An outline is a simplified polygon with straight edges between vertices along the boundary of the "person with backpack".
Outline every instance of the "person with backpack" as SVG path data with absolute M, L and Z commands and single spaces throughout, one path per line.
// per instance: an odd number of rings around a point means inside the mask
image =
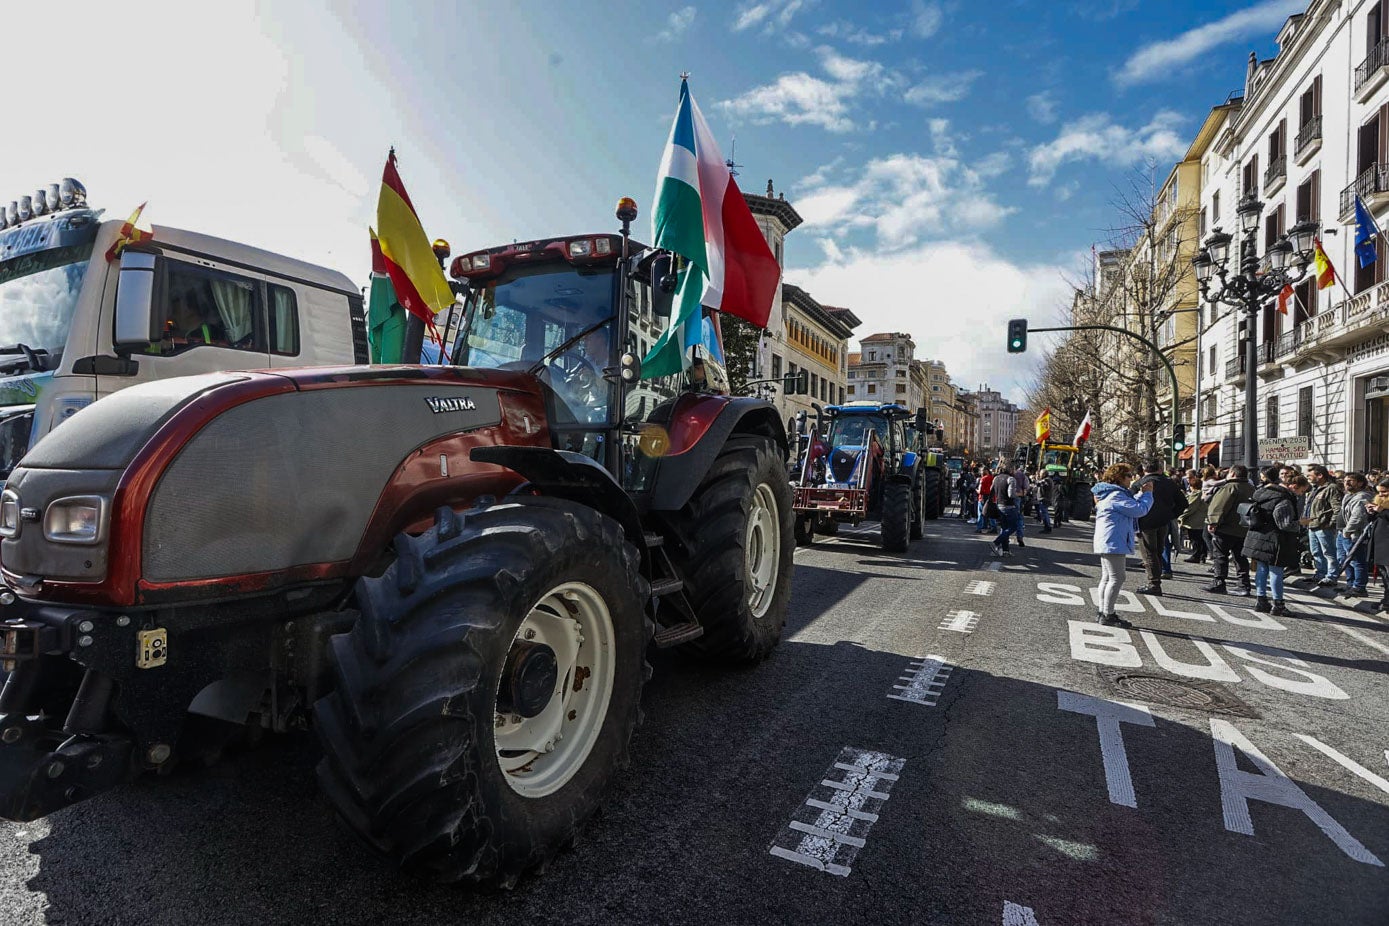
M 1256 611 L 1278 615 L 1288 614 L 1284 600 L 1284 573 L 1287 568 L 1297 564 L 1300 554 L 1298 500 L 1292 491 L 1280 483 L 1279 468 L 1270 466 L 1261 471 L 1261 486 L 1254 491 L 1252 501 L 1241 506 L 1241 516 L 1247 531 L 1242 550 L 1244 556 L 1255 562 Z
M 1364 475 L 1358 472 L 1349 472 L 1344 475 L 1344 493 L 1337 525 L 1337 560 L 1340 570 L 1332 575 L 1334 580 L 1342 571 L 1346 576 L 1346 587 L 1340 596 L 1347 598 L 1367 598 L 1369 537 L 1361 537 L 1371 525 L 1368 507 L 1372 500 Z
M 1227 478 L 1216 485 L 1207 508 L 1206 522 L 1212 557 L 1214 582 L 1202 590 L 1216 594 L 1229 594 L 1247 598 L 1251 592 L 1248 561 L 1241 552 L 1247 531 L 1240 518 L 1239 506 L 1252 502 L 1254 491 L 1247 478 L 1248 470 L 1242 465 L 1233 465 L 1229 470 Z M 1234 561 L 1239 588 L 1231 592 L 1226 583 L 1231 559 Z
M 1160 461 L 1154 460 L 1145 464 L 1145 476 L 1132 488 L 1136 491 L 1151 485 L 1152 501 L 1148 511 L 1139 521 L 1138 546 L 1146 572 L 1148 584 L 1138 589 L 1137 593 L 1158 596 L 1163 594 L 1161 582 L 1165 574 L 1170 576 L 1170 564 L 1165 560 L 1171 522 L 1186 510 L 1187 504 L 1186 498 L 1174 480 L 1164 475 L 1164 466 Z
M 1015 537 L 1020 548 L 1024 546 L 1021 534 L 1021 513 L 1013 476 L 1008 473 L 1007 468 L 1000 464 L 992 482 L 991 499 L 998 513 L 1000 532 L 992 544 L 992 549 L 995 556 L 1010 556 L 1009 545 L 1009 536 Z
M 992 472 L 985 468 L 978 484 L 977 491 L 977 533 L 991 532 L 997 529 L 997 525 L 994 519 L 987 514 L 989 502 L 991 497 L 994 476 Z

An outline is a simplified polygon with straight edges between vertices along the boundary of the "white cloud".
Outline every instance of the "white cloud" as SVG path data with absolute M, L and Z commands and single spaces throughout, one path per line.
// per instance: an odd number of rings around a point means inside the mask
M 827 260 L 814 267 L 788 268 L 787 280 L 805 288 L 823 303 L 851 307 L 864 323 L 855 333 L 860 338 L 879 331 L 913 331 L 918 357 L 944 360 L 954 382 L 971 388 L 985 382 L 1020 401 L 1033 371 L 1005 353 L 1004 337 L 1008 318 L 1052 319 L 1073 293 L 1062 266 L 1014 264 L 979 242 L 934 242 L 887 254 L 877 249 L 842 248 L 832 241 L 821 241 Z
M 1050 90 L 1027 96 L 1026 105 L 1029 114 L 1035 121 L 1045 124 L 1050 124 L 1056 120 L 1056 102 Z
M 907 90 L 905 97 L 906 102 L 919 106 L 928 107 L 939 104 L 959 101 L 968 95 L 973 83 L 985 74 L 977 69 L 928 77 Z
M 850 58 L 839 54 L 831 48 L 823 46 L 816 50 L 820 55 L 822 66 L 826 72 L 837 81 L 850 84 L 858 84 L 870 78 L 880 79 L 884 72 L 883 66 L 876 62 Z
M 1032 148 L 1028 156 L 1030 172 L 1029 185 L 1045 186 L 1064 163 L 1075 161 L 1096 160 L 1109 166 L 1129 166 L 1146 159 L 1167 160 L 1180 156 L 1187 148 L 1187 141 L 1178 130 L 1183 121 L 1182 115 L 1168 109 L 1157 113 L 1146 125 L 1131 129 L 1114 123 L 1108 113 L 1092 114 L 1064 125 L 1054 140 Z
M 973 162 L 973 169 L 982 177 L 989 178 L 1002 175 L 1012 166 L 1012 156 L 1006 151 L 997 151 Z
M 697 11 L 695 6 L 686 6 L 674 12 L 667 17 L 666 26 L 656 37 L 659 41 L 673 41 L 683 34 L 688 29 L 695 19 Z
M 821 36 L 842 41 L 863 47 L 873 47 L 900 40 L 905 32 L 901 29 L 891 29 L 880 33 L 876 33 L 843 20 L 839 20 L 819 27 L 816 31 Z
M 744 3 L 736 11 L 732 27 L 733 31 L 742 31 L 758 26 L 763 26 L 763 34 L 769 34 L 788 26 L 794 17 L 809 5 L 806 0 L 758 0 L 758 2 Z
M 1192 29 L 1173 38 L 1146 44 L 1130 56 L 1114 78 L 1121 86 L 1162 79 L 1175 73 L 1176 68 L 1221 45 L 1277 29 L 1291 15 L 1305 11 L 1307 0 L 1263 0 L 1254 5 L 1231 13 L 1220 19 Z
M 830 79 L 826 80 L 801 71 L 781 75 L 774 83 L 754 88 L 733 99 L 719 102 L 718 106 L 735 117 L 742 117 L 760 124 L 778 121 L 791 125 L 817 125 L 831 132 L 844 133 L 860 127 L 849 115 L 849 100 L 866 92 L 879 93 L 896 85 L 898 78 L 877 62 L 846 57 L 826 45 L 816 49 L 823 69 Z M 871 129 L 875 124 L 870 122 L 864 127 Z
M 925 0 L 913 0 L 911 13 L 910 28 L 912 35 L 918 38 L 931 38 L 939 29 L 943 20 L 943 13 L 939 2 L 925 2 Z

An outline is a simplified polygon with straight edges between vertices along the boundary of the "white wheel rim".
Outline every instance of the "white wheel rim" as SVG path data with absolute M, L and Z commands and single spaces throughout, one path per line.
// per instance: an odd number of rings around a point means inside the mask
M 762 617 L 770 607 L 775 595 L 775 588 L 780 566 L 780 518 L 775 494 L 769 485 L 762 483 L 754 490 L 748 515 L 745 542 L 745 569 L 749 594 L 749 605 L 754 617 Z
M 596 590 L 584 583 L 572 582 L 560 585 L 543 596 L 522 621 L 512 642 L 546 644 L 555 653 L 557 668 L 555 691 L 545 708 L 536 716 L 527 718 L 494 710 L 494 736 L 497 760 L 510 787 L 523 797 L 538 798 L 554 793 L 570 781 L 586 761 L 603 728 L 615 680 L 615 637 L 609 607 Z

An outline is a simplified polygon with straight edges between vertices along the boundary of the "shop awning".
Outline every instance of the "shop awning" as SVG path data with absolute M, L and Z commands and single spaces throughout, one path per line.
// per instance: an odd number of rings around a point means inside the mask
M 1219 447 L 1220 441 L 1211 441 L 1200 443 L 1200 459 L 1204 459 L 1213 451 Z M 1189 445 L 1178 453 L 1178 459 L 1183 460 L 1191 460 L 1196 450 L 1196 445 Z

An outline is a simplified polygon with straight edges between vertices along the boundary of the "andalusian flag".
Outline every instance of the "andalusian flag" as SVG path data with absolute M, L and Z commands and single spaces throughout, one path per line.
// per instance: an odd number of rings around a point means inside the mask
M 1050 435 L 1051 413 L 1048 407 L 1037 417 L 1034 423 L 1035 427 L 1036 441 L 1041 442 L 1048 439 Z
M 387 273 L 400 305 L 407 311 L 423 320 L 428 328 L 433 331 L 435 314 L 454 303 L 454 295 L 440 266 L 397 171 L 393 147 L 388 154 L 378 203 L 377 238 Z
M 1319 238 L 1314 238 L 1313 264 L 1317 275 L 1316 280 L 1318 289 L 1324 289 L 1333 285 L 1336 278 L 1336 272 L 1329 258 L 1325 252 Z
M 398 301 L 387 270 L 387 264 L 375 231 L 369 228 L 371 237 L 372 267 L 368 306 L 368 330 L 370 349 L 370 362 L 384 364 L 400 364 L 402 360 L 406 324 L 405 311 Z
M 105 253 L 105 260 L 109 263 L 113 262 L 127 246 L 147 242 L 153 238 L 153 232 L 139 229 L 137 224 L 147 203 L 141 203 L 134 211 L 129 218 L 118 230 L 116 239 Z
M 642 377 L 668 376 L 690 366 L 690 347 L 701 342 L 702 305 L 740 317 L 765 328 L 780 281 L 780 268 L 720 152 L 709 127 L 682 78 L 679 103 L 658 176 L 652 214 L 654 247 L 667 249 L 684 259 L 684 268 L 679 272 L 676 304 L 669 325 L 642 362 Z

